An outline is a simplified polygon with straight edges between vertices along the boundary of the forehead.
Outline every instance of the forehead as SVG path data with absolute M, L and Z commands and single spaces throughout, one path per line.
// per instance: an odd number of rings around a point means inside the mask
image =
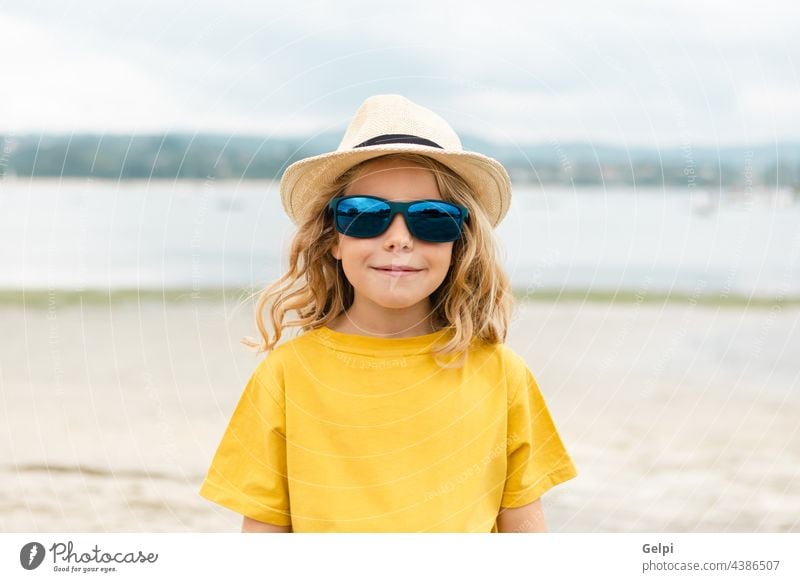
M 365 163 L 357 176 L 345 190 L 344 195 L 359 194 L 368 194 L 395 201 L 408 201 L 422 199 L 442 199 L 434 175 L 431 171 L 424 167 L 405 160 L 383 160 L 379 159 Z

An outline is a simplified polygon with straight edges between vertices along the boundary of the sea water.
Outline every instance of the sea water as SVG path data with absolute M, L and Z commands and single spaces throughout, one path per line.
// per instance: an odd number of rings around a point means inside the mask
M 501 256 L 516 289 L 533 294 L 562 291 L 744 295 L 769 298 L 800 296 L 800 200 L 789 192 L 760 191 L 744 193 L 652 188 L 572 188 L 548 185 L 515 185 L 511 209 L 497 230 Z M 283 212 L 276 182 L 163 181 L 129 182 L 78 180 L 4 180 L 0 184 L 0 289 L 185 289 L 242 287 L 257 288 L 280 275 L 287 265 L 286 256 L 294 227 Z

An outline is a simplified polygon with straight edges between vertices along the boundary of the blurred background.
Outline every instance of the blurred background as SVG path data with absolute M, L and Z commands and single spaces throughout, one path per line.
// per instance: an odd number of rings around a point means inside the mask
M 277 186 L 284 168 L 298 159 L 334 150 L 355 110 L 370 94 L 399 93 L 440 114 L 457 130 L 466 148 L 494 157 L 506 165 L 515 187 L 512 209 L 496 231 L 519 302 L 509 339 L 535 375 L 581 474 L 545 495 L 545 512 L 554 531 L 800 531 L 800 95 L 798 6 L 786 0 L 739 5 L 714 1 L 641 3 L 631 1 L 472 5 L 447 1 L 382 5 L 368 2 L 87 2 L 0 2 L 0 385 L 0 531 L 222 531 L 238 529 L 239 517 L 200 498 L 196 493 L 242 388 L 261 357 L 238 343 L 243 336 L 256 337 L 253 294 L 283 272 L 293 228 L 281 209 Z

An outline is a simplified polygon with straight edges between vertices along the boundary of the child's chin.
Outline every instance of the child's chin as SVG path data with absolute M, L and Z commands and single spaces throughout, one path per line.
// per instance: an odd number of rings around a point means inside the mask
M 375 302 L 379 304 L 382 307 L 388 309 L 406 309 L 414 306 L 425 299 L 424 297 L 401 297 L 393 296 L 395 297 L 379 296 L 381 297 L 376 297 Z
M 418 302 L 414 301 L 409 301 L 407 302 L 381 302 L 382 307 L 389 309 L 404 309 L 409 308 L 413 306 Z

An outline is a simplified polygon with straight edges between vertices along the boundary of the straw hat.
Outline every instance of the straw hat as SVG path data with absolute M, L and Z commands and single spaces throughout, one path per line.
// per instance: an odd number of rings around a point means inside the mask
M 356 112 L 336 151 L 303 159 L 288 166 L 281 179 L 280 191 L 283 207 L 295 225 L 303 222 L 314 198 L 349 168 L 363 161 L 390 153 L 405 152 L 422 154 L 443 163 L 463 178 L 472 188 L 492 225 L 496 226 L 508 211 L 511 195 L 511 185 L 507 171 L 498 161 L 476 152 L 464 151 L 458 136 L 447 122 L 435 113 L 399 95 L 378 95 L 367 98 Z

